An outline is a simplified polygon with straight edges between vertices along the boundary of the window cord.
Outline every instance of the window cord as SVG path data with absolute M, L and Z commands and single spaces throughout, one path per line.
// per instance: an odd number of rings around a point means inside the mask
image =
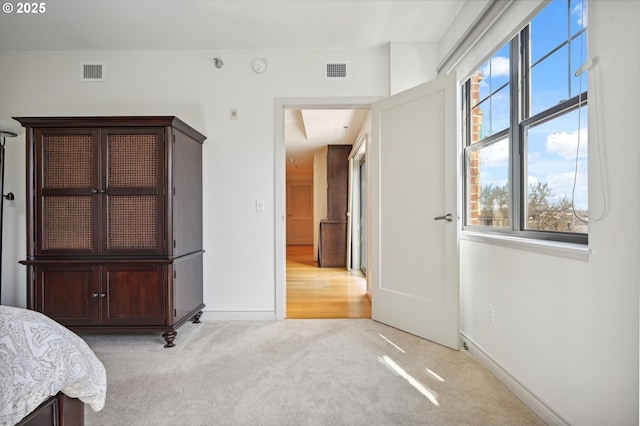
M 571 202 L 573 216 L 579 221 L 586 224 L 598 222 L 604 218 L 607 210 L 607 203 L 606 194 L 603 183 L 603 176 L 602 157 L 600 147 L 600 143 L 597 108 L 596 84 L 597 85 L 596 79 L 595 60 L 590 66 L 583 70 L 585 66 L 583 54 L 584 50 L 584 36 L 581 40 L 581 61 L 583 64 L 578 72 L 580 72 L 579 87 L 578 116 L 578 123 L 577 142 L 574 173 Z M 598 217 L 592 219 L 580 217 L 577 212 L 575 206 L 575 193 L 577 185 L 579 162 L 579 155 L 581 140 L 581 114 L 580 110 L 584 104 L 582 92 L 583 73 L 589 68 L 593 68 L 593 94 L 592 99 L 595 121 L 594 125 L 595 131 L 595 143 L 597 147 L 598 155 L 598 165 L 603 207 Z M 584 23 L 585 15 L 585 1 L 583 0 L 582 5 L 582 20 Z

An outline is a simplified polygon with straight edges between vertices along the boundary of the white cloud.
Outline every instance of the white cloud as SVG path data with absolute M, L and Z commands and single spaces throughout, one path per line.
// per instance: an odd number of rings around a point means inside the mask
M 558 155 L 566 160 L 575 160 L 578 140 L 578 135 L 580 139 L 579 158 L 585 158 L 587 154 L 588 133 L 586 128 L 584 128 L 579 131 L 569 133 L 565 132 L 553 133 L 548 136 L 546 142 L 546 146 L 547 152 Z
M 586 192 L 587 188 L 587 177 L 585 173 L 563 172 L 564 173 L 559 173 L 548 176 L 548 182 L 553 189 L 556 196 L 560 196 L 565 195 L 570 197 L 573 189 L 574 180 L 576 184 L 576 192 Z
M 502 76 L 510 76 L 510 71 L 509 58 L 497 56 L 492 58 L 481 70 L 485 78 L 491 77 Z
M 503 140 L 504 141 L 497 142 L 481 150 L 480 151 L 480 160 L 482 168 L 488 168 L 499 167 L 508 165 L 509 157 L 509 149 L 507 141 Z
M 583 10 L 582 3 L 578 3 L 572 10 L 571 13 L 572 15 L 577 17 L 576 23 L 580 26 L 585 27 L 588 25 L 587 18 L 587 14 L 585 9 L 583 14 Z
M 588 205 L 588 185 L 586 173 L 564 172 L 548 176 L 548 182 L 552 189 L 557 199 L 558 199 L 565 195 L 571 201 L 574 183 L 575 180 L 575 194 L 574 204 L 577 209 L 586 209 Z

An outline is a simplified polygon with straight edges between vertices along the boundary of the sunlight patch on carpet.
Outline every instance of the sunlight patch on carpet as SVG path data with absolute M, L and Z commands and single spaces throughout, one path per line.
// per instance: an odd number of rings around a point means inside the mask
M 425 369 L 426 372 L 437 380 L 441 382 L 445 382 L 445 379 L 444 379 L 440 376 L 428 368 Z
M 403 349 L 394 343 L 389 339 L 383 335 L 379 333 L 378 334 L 379 336 L 387 342 L 393 346 L 401 352 L 404 353 L 406 353 Z
M 411 385 L 430 401 L 434 405 L 439 407 L 440 405 L 433 391 L 421 383 L 414 377 L 408 373 L 400 366 L 388 356 L 384 355 L 381 359 L 381 363 L 382 362 L 389 367 L 401 377 L 405 379 Z

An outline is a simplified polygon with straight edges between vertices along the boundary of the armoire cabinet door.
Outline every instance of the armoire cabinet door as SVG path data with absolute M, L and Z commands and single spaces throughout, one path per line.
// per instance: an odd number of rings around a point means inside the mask
M 99 185 L 98 163 L 99 133 L 94 129 L 45 129 L 37 129 L 35 149 L 36 163 L 34 184 L 36 188 L 36 229 L 34 229 L 36 254 L 59 254 L 78 255 L 99 253 L 98 211 L 99 205 L 98 189 Z
M 100 309 L 102 298 L 99 284 L 100 282 L 99 267 L 94 265 L 42 265 L 35 267 L 35 305 L 32 309 L 41 312 L 66 326 L 90 326 L 99 325 L 101 313 Z
M 166 299 L 166 265 L 156 265 L 129 263 L 123 264 L 107 264 L 102 267 L 103 290 L 106 294 L 104 300 L 102 324 L 114 326 L 123 325 L 164 325 L 165 321 Z
M 164 234 L 165 170 L 164 132 L 162 127 L 141 128 L 36 129 L 36 227 L 36 255 L 103 255 L 107 254 L 126 255 L 159 255 L 165 252 Z
M 105 225 L 104 246 L 104 254 L 163 254 L 164 250 L 164 161 L 164 134 L 162 128 L 105 128 L 102 132 L 104 166 L 103 173 L 104 188 L 106 197 L 102 220 Z

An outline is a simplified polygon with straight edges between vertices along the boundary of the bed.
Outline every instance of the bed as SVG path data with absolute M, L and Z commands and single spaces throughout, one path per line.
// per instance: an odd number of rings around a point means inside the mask
M 84 403 L 88 404 L 93 410 L 98 411 L 103 408 L 106 396 L 106 373 L 103 365 L 84 341 L 74 333 L 42 314 L 35 311 L 0 305 L 0 425 L 84 425 Z

